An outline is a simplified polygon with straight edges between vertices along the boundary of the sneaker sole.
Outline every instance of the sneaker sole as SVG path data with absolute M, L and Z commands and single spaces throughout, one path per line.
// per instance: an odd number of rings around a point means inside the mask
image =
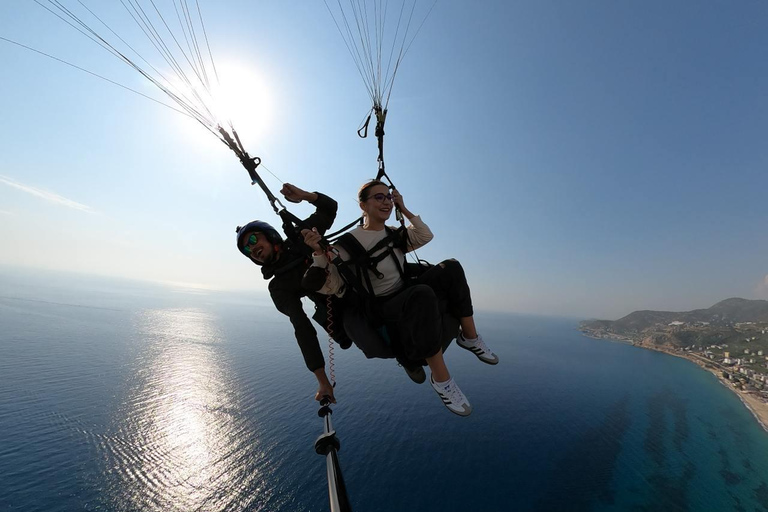
M 466 417 L 470 415 L 472 411 L 471 407 L 469 410 L 464 410 L 461 412 L 456 411 L 446 406 L 446 409 L 455 414 L 462 417 Z
M 494 365 L 498 364 L 499 360 L 497 355 L 495 360 L 489 360 L 482 358 L 480 354 L 475 353 L 472 347 L 468 347 L 462 344 L 461 343 L 461 342 L 457 340 L 457 345 L 464 349 L 469 351 L 473 353 L 479 360 L 485 363 L 490 365 Z

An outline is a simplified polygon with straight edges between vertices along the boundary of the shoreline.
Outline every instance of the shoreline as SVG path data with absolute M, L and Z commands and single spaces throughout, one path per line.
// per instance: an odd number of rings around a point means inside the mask
M 709 372 L 715 376 L 721 384 L 734 393 L 751 413 L 763 430 L 768 432 L 768 403 L 764 402 L 749 392 L 734 388 L 730 381 L 726 380 L 722 375 L 722 370 L 712 367 L 705 366 L 705 362 L 697 357 L 679 353 L 661 348 L 650 347 L 634 343 L 624 339 L 619 339 L 589 336 L 585 334 L 584 335 L 592 339 L 597 339 L 627 344 L 643 349 L 659 352 L 672 356 L 682 358 L 695 364 L 702 369 Z
M 768 404 L 762 401 L 750 392 L 737 389 L 730 382 L 722 376 L 722 370 L 715 368 L 709 368 L 705 366 L 702 361 L 697 358 L 660 350 L 658 351 L 687 360 L 694 363 L 701 368 L 711 373 L 717 378 L 720 383 L 734 393 L 751 413 L 763 429 L 768 433 Z

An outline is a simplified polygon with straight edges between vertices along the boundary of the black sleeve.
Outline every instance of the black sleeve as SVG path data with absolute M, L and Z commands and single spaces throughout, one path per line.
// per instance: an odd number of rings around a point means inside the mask
M 277 279 L 273 279 L 269 286 L 270 294 L 277 309 L 288 317 L 294 328 L 294 333 L 308 369 L 313 372 L 318 369 L 324 367 L 325 362 L 316 331 L 302 308 L 301 297 L 289 289 L 283 289 L 276 283 Z
M 325 269 L 321 267 L 311 266 L 305 273 L 302 280 L 302 287 L 306 290 L 313 292 L 317 292 L 325 285 L 327 278 L 327 274 Z
M 304 222 L 311 227 L 315 227 L 323 235 L 332 225 L 335 219 L 338 205 L 336 201 L 328 196 L 318 192 L 315 192 L 318 197 L 312 204 L 314 204 L 316 208 L 315 212 L 307 218 Z

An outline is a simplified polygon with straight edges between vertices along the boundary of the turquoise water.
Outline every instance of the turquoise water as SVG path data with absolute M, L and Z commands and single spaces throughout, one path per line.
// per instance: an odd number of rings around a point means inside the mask
M 315 380 L 303 365 L 289 325 L 264 297 L 176 290 L 123 281 L 50 273 L 31 274 L 3 269 L 0 280 L 0 510 L 47 511 L 98 510 L 328 511 L 324 460 L 311 446 L 323 429 L 313 398 Z M 337 405 L 332 416 L 342 444 L 340 458 L 355 511 L 467 510 L 494 511 L 768 511 L 768 436 L 736 397 L 707 372 L 684 360 L 619 344 L 585 338 L 576 331 L 577 320 L 477 313 L 478 326 L 502 360 L 496 368 L 482 364 L 468 352 L 452 346 L 445 355 L 451 371 L 475 407 L 472 416 L 463 419 L 446 411 L 428 385 L 415 385 L 392 361 L 366 360 L 358 350 L 336 351 Z

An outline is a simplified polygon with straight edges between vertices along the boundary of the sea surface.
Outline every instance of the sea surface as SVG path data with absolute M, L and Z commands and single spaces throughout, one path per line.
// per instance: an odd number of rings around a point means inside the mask
M 199 291 L 104 278 L 0 268 L 0 511 L 329 511 L 325 460 L 312 447 L 323 426 L 313 397 L 316 380 L 305 368 L 287 319 L 274 310 L 267 296 Z M 488 366 L 453 344 L 446 353 L 446 362 L 475 409 L 467 419 L 448 413 L 428 384 L 415 385 L 392 360 L 366 360 L 359 351 L 335 349 L 336 404 L 332 418 L 342 446 L 339 456 L 355 512 L 398 511 L 691 511 L 768 511 L 768 437 L 739 400 L 712 375 L 685 360 L 621 344 L 585 338 L 576 330 L 577 320 L 477 312 L 476 319 L 484 338 L 500 356 L 499 366 Z

